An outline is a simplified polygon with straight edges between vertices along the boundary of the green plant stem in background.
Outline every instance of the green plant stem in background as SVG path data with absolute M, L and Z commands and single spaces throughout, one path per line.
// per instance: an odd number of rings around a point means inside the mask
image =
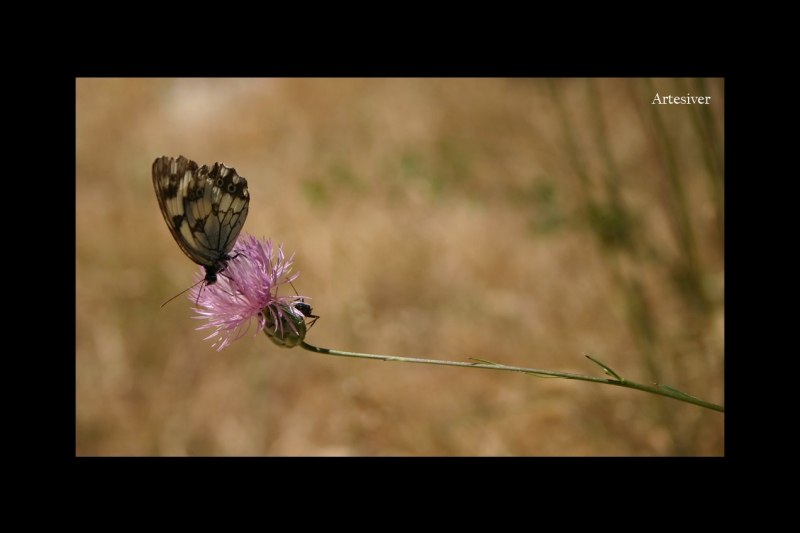
M 602 367 L 607 374 L 615 377 L 616 379 L 595 378 L 590 376 L 568 373 L 502 365 L 486 361 L 487 364 L 459 362 L 425 359 L 375 355 L 348 352 L 316 347 L 302 341 L 301 346 L 308 351 L 329 355 L 401 362 L 463 367 L 479 369 L 497 370 L 519 372 L 540 377 L 570 379 L 617 386 L 634 389 L 663 396 L 720 412 L 724 412 L 724 407 L 704 401 L 665 385 L 649 386 L 630 381 L 621 377 L 607 366 L 593 358 L 585 356 Z

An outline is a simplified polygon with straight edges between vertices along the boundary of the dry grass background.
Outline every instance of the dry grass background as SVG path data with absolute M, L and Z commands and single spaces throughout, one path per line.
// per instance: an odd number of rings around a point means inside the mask
M 580 352 L 589 353 L 633 381 L 662 382 L 714 403 L 724 404 L 724 272 L 722 179 L 724 88 L 722 80 L 328 79 L 78 79 L 76 85 L 76 455 L 112 455 L 434 455 L 724 455 L 724 415 L 665 398 L 613 387 L 500 372 L 350 359 L 277 348 L 263 334 L 248 336 L 219 353 L 203 337 L 183 295 L 162 309 L 160 304 L 188 286 L 197 267 L 178 249 L 161 217 L 151 181 L 151 166 L 156 157 L 184 155 L 204 165 L 220 160 L 247 178 L 252 200 L 244 231 L 283 243 L 301 274 L 295 285 L 321 317 L 305 340 L 316 346 L 376 354 L 466 361 L 471 357 L 512 365 L 603 376 Z M 711 95 L 711 105 L 651 106 L 655 93 Z

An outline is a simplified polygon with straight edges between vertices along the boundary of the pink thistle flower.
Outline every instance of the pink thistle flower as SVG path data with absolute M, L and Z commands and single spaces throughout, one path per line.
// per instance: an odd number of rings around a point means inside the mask
M 270 240 L 259 240 L 250 235 L 244 236 L 240 235 L 232 251 L 232 257 L 213 285 L 201 283 L 205 276 L 204 272 L 195 273 L 196 286 L 190 290 L 189 299 L 199 305 L 193 309 L 197 314 L 196 319 L 208 319 L 208 323 L 196 329 L 216 328 L 214 332 L 203 340 L 217 337 L 212 346 L 219 344 L 218 351 L 244 336 L 249 331 L 253 318 L 258 319 L 254 338 L 262 328 L 274 340 L 274 336 L 296 340 L 289 348 L 300 343 L 305 334 L 304 315 L 295 308 L 295 303 L 308 297 L 296 296 L 277 296 L 279 287 L 296 279 L 300 273 L 289 276 L 294 254 L 287 260 L 280 245 L 277 251 L 277 257 L 273 257 L 273 247 Z M 298 323 L 298 315 L 303 317 Z M 286 332 L 283 327 L 288 324 Z

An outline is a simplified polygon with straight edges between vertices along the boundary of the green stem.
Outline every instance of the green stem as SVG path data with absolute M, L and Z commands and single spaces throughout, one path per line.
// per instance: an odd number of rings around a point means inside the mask
M 721 412 L 724 412 L 724 407 L 700 400 L 679 391 L 674 392 L 666 389 L 640 384 L 627 380 L 606 379 L 576 374 L 494 364 L 480 364 L 426 359 L 385 356 L 347 352 L 316 347 L 302 341 L 301 346 L 308 351 L 330 355 L 378 360 L 451 366 L 518 372 L 535 375 L 577 380 L 629 388 L 656 394 Z

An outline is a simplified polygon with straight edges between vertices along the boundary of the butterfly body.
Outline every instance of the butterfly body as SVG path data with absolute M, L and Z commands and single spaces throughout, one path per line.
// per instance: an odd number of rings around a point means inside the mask
M 202 166 L 181 156 L 176 159 L 164 156 L 155 160 L 152 170 L 154 188 L 162 214 L 173 237 L 183 251 L 191 260 L 206 269 L 205 284 L 217 282 L 217 274 L 224 270 L 232 258 L 229 254 L 234 246 L 248 214 L 249 196 L 246 179 L 238 175 L 235 169 L 227 167 L 221 163 L 215 163 L 212 167 Z

